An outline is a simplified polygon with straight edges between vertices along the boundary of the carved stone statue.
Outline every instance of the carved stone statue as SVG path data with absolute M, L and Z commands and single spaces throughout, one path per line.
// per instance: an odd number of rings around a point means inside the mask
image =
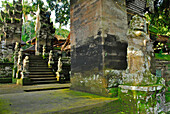
M 53 54 L 51 49 L 50 51 L 49 56 L 48 66 L 51 67 L 52 67 L 52 64 L 54 64 L 53 58 Z
M 62 66 L 61 57 L 59 57 L 58 62 L 58 68 L 57 72 L 61 72 L 62 70 Z
M 28 72 L 29 66 L 29 57 L 27 55 L 23 61 L 23 70 L 24 72 Z
M 42 52 L 43 58 L 45 57 L 46 45 L 43 45 L 43 54 Z

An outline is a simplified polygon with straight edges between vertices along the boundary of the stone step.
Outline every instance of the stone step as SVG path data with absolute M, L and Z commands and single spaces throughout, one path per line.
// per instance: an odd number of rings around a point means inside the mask
M 32 82 L 33 81 L 39 81 L 52 80 L 57 80 L 56 77 L 43 77 L 39 78 L 30 78 Z
M 48 68 L 48 66 L 46 65 L 30 65 L 29 68 L 34 68 L 32 67 L 37 68 Z
M 49 66 L 29 66 L 30 71 L 31 69 L 50 69 L 52 71 L 50 68 L 47 67 Z
M 30 72 L 30 75 L 53 75 L 53 72 Z
M 57 80 L 48 80 L 46 81 L 33 81 L 32 84 L 46 84 L 53 83 L 57 83 Z
M 48 68 L 44 69 L 29 69 L 30 72 L 50 72 L 52 70 L 50 69 L 46 69 Z
M 51 77 L 55 77 L 55 75 L 29 75 L 29 78 L 38 78 Z
M 31 61 L 46 61 L 44 60 L 39 58 L 37 59 L 28 59 Z
M 47 66 L 47 64 L 43 63 L 30 63 L 29 66 Z
M 48 63 L 43 60 L 32 60 L 28 62 L 31 63 Z
M 29 58 L 29 60 L 45 60 L 42 58 Z
M 29 67 L 29 69 L 50 69 L 51 71 L 51 68 L 49 68 L 46 66 L 41 67 L 37 66 L 31 66 L 33 67 Z

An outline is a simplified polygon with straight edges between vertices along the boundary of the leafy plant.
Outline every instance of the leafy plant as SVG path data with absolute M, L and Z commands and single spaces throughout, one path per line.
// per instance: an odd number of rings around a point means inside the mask
M 64 29 L 57 28 L 55 32 L 55 34 L 59 35 L 65 38 L 67 38 L 67 36 L 68 36 L 70 32 L 68 30 Z
M 155 0 L 154 4 L 155 3 L 154 9 L 155 9 L 154 13 L 147 13 L 145 16 L 147 20 L 150 25 L 149 26 L 149 31 L 150 31 L 152 36 L 161 35 L 165 35 L 170 36 L 170 29 L 169 24 L 170 26 L 170 10 L 169 10 L 170 8 L 168 4 L 169 4 L 169 0 L 162 0 L 162 2 L 159 1 L 161 0 Z

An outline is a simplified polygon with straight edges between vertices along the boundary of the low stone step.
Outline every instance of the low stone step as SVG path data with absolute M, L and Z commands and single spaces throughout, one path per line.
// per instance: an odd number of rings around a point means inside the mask
M 34 81 L 31 83 L 36 84 L 46 84 L 53 83 L 57 83 L 57 80 L 49 80 L 45 81 Z
M 53 70 L 47 67 L 29 67 L 29 71 L 51 71 Z
M 51 80 L 57 80 L 56 77 L 43 77 L 45 78 L 42 77 L 40 78 L 30 78 L 32 82 L 33 81 L 38 81 Z
M 28 63 L 38 63 L 43 64 L 41 63 L 46 64 L 48 64 L 44 61 L 31 61 Z
M 30 72 L 30 75 L 53 75 L 53 72 Z
M 29 75 L 29 78 L 38 78 L 51 77 L 55 77 L 55 75 Z
M 33 63 L 35 64 L 29 64 L 30 67 L 48 67 L 48 65 L 46 64 L 39 64 Z
M 41 59 L 30 59 L 30 61 L 32 61 L 43 62 L 41 61 L 45 62 L 45 60 Z
M 32 69 L 28 71 L 31 72 L 50 72 L 52 70 L 48 69 L 43 69 L 45 70 L 41 69 Z

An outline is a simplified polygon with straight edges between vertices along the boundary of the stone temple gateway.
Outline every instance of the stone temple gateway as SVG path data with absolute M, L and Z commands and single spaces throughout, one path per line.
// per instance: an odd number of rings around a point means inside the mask
M 144 17 L 144 12 L 146 5 L 150 5 L 150 11 L 152 11 L 153 4 L 154 0 L 86 0 L 71 0 L 71 78 L 70 76 L 72 85 L 70 89 L 87 92 L 110 97 L 119 96 L 127 110 L 136 112 L 145 113 L 157 113 L 163 111 L 164 107 L 165 97 L 163 93 L 164 89 L 163 88 L 164 80 L 158 80 L 155 75 L 150 72 L 154 72 L 153 64 L 153 55 L 152 42 L 148 34 L 147 26 L 146 21 Z M 132 105 L 126 105 L 128 104 L 134 104 Z

